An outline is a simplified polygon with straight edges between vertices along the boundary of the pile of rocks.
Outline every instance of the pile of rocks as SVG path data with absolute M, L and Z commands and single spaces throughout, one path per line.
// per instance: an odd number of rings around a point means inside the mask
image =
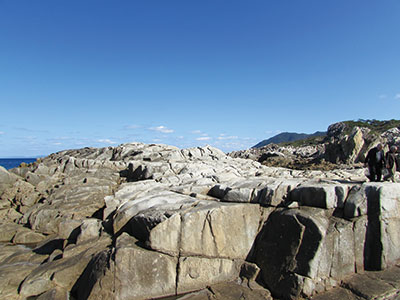
M 400 184 L 366 183 L 362 169 L 346 169 L 327 171 L 294 170 L 264 166 L 255 161 L 227 156 L 221 151 L 211 147 L 180 149 L 170 146 L 133 143 L 107 148 L 87 148 L 56 153 L 29 165 L 7 171 L 0 167 L 0 298 L 9 299 L 138 299 L 146 299 L 186 294 L 182 299 L 198 299 L 211 293 L 216 299 L 237 299 L 237 295 L 247 295 L 245 299 L 260 299 L 309 297 L 338 285 L 346 276 L 367 270 L 388 268 L 400 257 L 400 202 Z

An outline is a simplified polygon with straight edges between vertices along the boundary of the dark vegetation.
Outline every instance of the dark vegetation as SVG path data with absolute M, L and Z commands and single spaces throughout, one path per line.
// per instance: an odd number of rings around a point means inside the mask
M 373 119 L 371 120 L 366 120 L 360 119 L 356 121 L 343 121 L 346 125 L 344 132 L 345 134 L 349 134 L 355 126 L 356 127 L 365 127 L 370 129 L 371 133 L 380 134 L 392 128 L 396 127 L 400 128 L 400 120 L 390 119 L 392 120 L 386 120 L 382 121 Z
M 308 140 L 312 140 L 317 137 L 322 137 L 326 135 L 326 132 L 321 132 L 319 131 L 312 134 L 298 133 L 284 132 L 274 136 L 274 137 L 262 141 L 256 145 L 251 148 L 260 148 L 267 145 L 272 143 L 276 144 L 289 143 L 293 143 L 297 141 Z

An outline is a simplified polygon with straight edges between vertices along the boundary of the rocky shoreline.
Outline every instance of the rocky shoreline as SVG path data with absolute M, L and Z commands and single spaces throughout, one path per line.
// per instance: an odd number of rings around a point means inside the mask
M 173 296 L 180 299 L 235 299 L 238 292 L 246 299 L 294 299 L 320 297 L 335 287 L 341 287 L 348 277 L 370 271 L 389 269 L 400 259 L 400 183 L 367 183 L 362 168 L 335 169 L 330 171 L 312 170 L 297 170 L 266 166 L 248 159 L 230 157 L 213 147 L 179 149 L 171 146 L 130 143 L 115 147 L 69 150 L 53 154 L 32 164 L 9 170 L 0 167 L 0 299 L 149 299 Z

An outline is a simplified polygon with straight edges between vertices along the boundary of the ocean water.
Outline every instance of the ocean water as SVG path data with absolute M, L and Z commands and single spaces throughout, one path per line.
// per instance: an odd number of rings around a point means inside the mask
M 8 170 L 19 166 L 23 162 L 28 164 L 33 162 L 36 161 L 36 158 L 0 158 L 0 165 L 6 169 Z

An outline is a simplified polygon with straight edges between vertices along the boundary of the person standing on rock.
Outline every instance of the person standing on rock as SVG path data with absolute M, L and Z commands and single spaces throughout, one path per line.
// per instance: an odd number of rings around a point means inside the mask
M 377 182 L 381 181 L 382 174 L 382 170 L 385 165 L 385 157 L 382 144 L 378 144 L 377 146 L 369 150 L 369 151 L 365 160 L 365 164 L 369 165 L 368 166 L 369 172 L 369 177 L 370 181 Z
M 396 155 L 397 149 L 397 147 L 393 145 L 393 146 L 390 147 L 390 151 L 386 154 L 386 168 L 388 171 L 388 175 L 383 179 L 388 180 L 389 180 L 393 182 L 396 182 L 395 176 L 396 172 L 396 170 L 398 167 L 398 163 Z

